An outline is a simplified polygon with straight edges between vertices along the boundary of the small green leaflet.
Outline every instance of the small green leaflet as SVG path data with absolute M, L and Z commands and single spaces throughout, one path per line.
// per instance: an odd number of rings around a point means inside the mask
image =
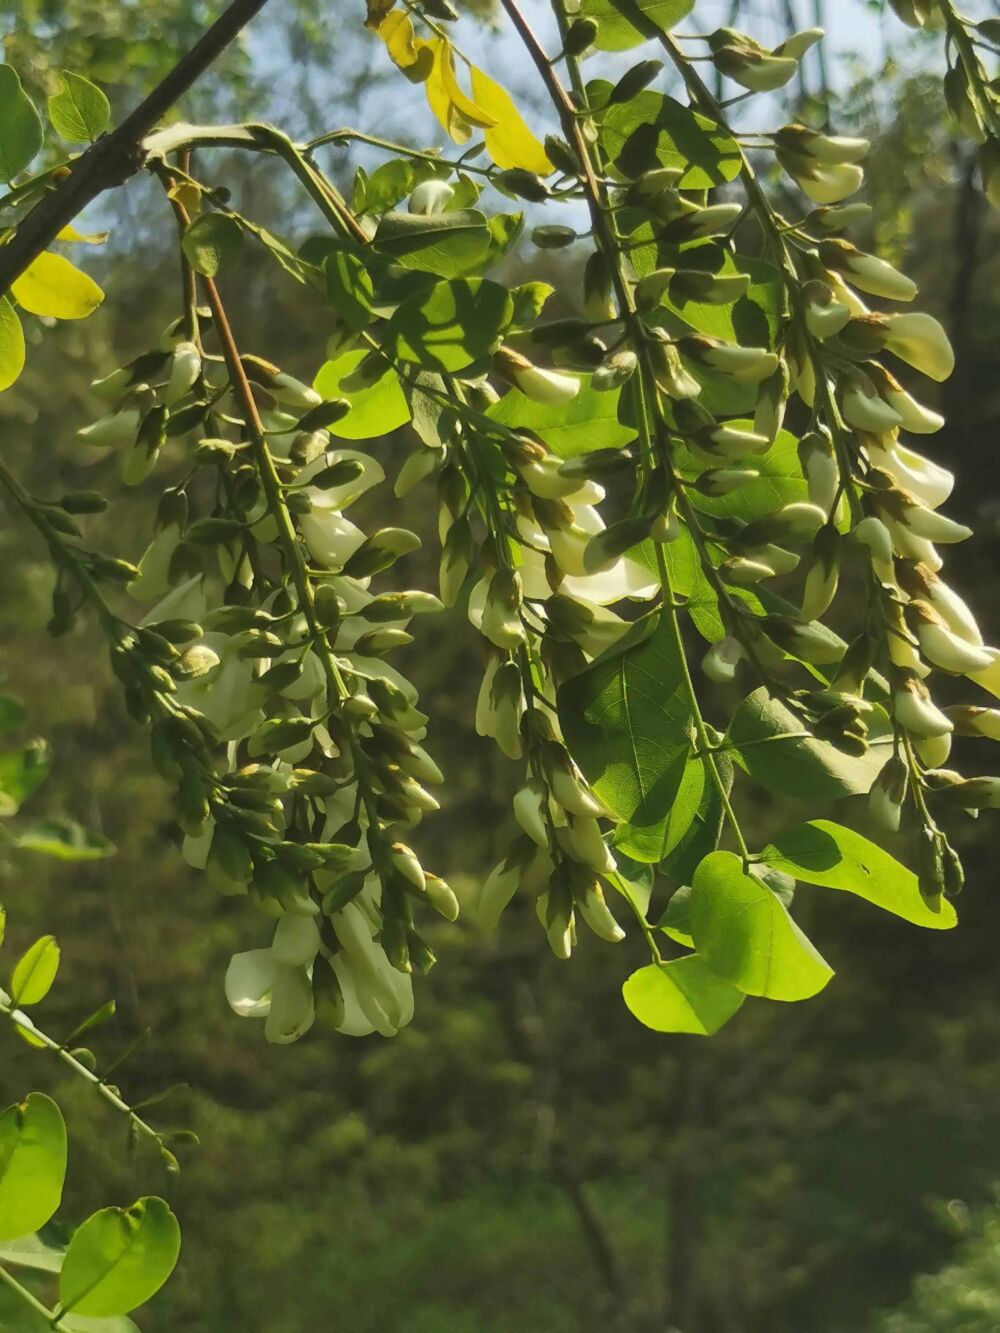
M 8 1241 L 33 1233 L 50 1220 L 60 1203 L 67 1162 L 66 1128 L 59 1107 L 48 1096 L 32 1092 L 24 1103 L 8 1107 L 0 1116 L 0 1240 Z
M 11 998 L 14 1006 L 28 1006 L 39 1003 L 49 992 L 57 974 L 60 960 L 60 949 L 53 935 L 45 935 L 36 940 L 25 952 L 14 967 L 10 983 Z
M 46 1244 L 35 1234 L 28 1234 L 13 1240 L 0 1242 L 0 1264 L 10 1264 L 47 1272 L 58 1272 L 61 1267 L 65 1251 Z
M 387 434 L 409 421 L 410 412 L 397 375 L 386 361 L 386 372 L 374 385 L 350 392 L 341 387 L 342 380 L 356 369 L 367 354 L 365 348 L 348 351 L 334 360 L 325 362 L 315 377 L 313 387 L 326 401 L 345 397 L 351 404 L 351 411 L 343 419 L 328 426 L 329 433 L 337 438 L 353 440 L 376 438 Z
M 869 728 L 869 749 L 861 758 L 846 754 L 830 743 L 804 731 L 802 720 L 778 700 L 770 697 L 765 689 L 759 689 L 747 698 L 736 712 L 727 734 L 729 754 L 757 783 L 771 791 L 803 800 L 829 800 L 868 792 L 885 762 L 891 745 L 891 728 L 883 709 L 876 705 L 874 712 L 866 718 Z
M 10 387 L 19 377 L 24 367 L 26 351 L 23 330 L 20 320 L 12 304 L 6 296 L 0 296 L 0 392 Z
M 648 1028 L 658 1032 L 711 1036 L 720 1030 L 739 1009 L 745 998 L 742 992 L 714 972 L 698 954 L 665 963 L 649 965 L 633 973 L 624 984 L 622 990 L 624 1000 L 631 1013 Z
M 745 994 L 789 1002 L 811 998 L 826 986 L 834 972 L 795 923 L 776 894 L 756 877 L 744 873 L 739 856 L 721 850 L 705 857 L 695 873 L 690 904 L 690 932 L 698 951 L 713 970 Z
M 534 402 L 513 388 L 488 410 L 487 415 L 501 424 L 532 430 L 564 459 L 605 448 L 621 448 L 635 437 L 635 430 L 620 423 L 618 415 L 620 391 L 600 392 L 593 389 L 588 378 L 583 376 L 579 393 L 567 403 L 553 405 Z
M 94 142 L 106 129 L 110 120 L 110 104 L 102 90 L 85 78 L 69 71 L 61 71 L 63 87 L 60 92 L 48 99 L 48 113 L 53 127 L 61 137 L 72 143 Z
M 471 209 L 426 216 L 395 212 L 384 214 L 372 242 L 376 250 L 395 259 L 404 266 L 433 273 L 441 277 L 459 277 L 475 271 L 485 259 L 492 245 L 492 236 L 485 214 Z
M 428 161 L 394 159 L 381 164 L 369 175 L 359 167 L 355 175 L 353 195 L 353 210 L 358 213 L 379 216 L 393 208 L 412 192 L 417 185 L 436 176 L 449 174 L 447 169 Z
M 208 211 L 195 218 L 184 231 L 181 244 L 185 256 L 193 269 L 207 277 L 214 278 L 227 263 L 238 256 L 243 246 L 243 230 L 235 219 L 225 214 Z
M 808 883 L 851 893 L 908 922 L 934 930 L 951 929 L 958 923 L 954 905 L 943 899 L 939 910 L 933 910 L 920 895 L 917 877 L 882 848 L 850 829 L 826 820 L 815 820 L 786 831 L 764 850 L 763 859 L 770 865 Z
M 27 167 L 42 147 L 43 139 L 42 122 L 31 100 L 24 91 L 16 71 L 9 64 L 0 64 L 0 181 L 10 182 Z
M 513 311 L 513 302 L 507 288 L 483 279 L 439 281 L 428 291 L 419 291 L 403 301 L 389 322 L 383 345 L 393 359 L 416 364 L 427 370 L 447 373 L 462 370 L 492 350 L 499 343 L 510 323 Z
M 622 51 L 632 48 L 649 39 L 651 35 L 643 26 L 635 27 L 627 16 L 635 10 L 649 23 L 663 31 L 667 31 L 687 16 L 694 7 L 694 0 L 582 0 L 579 10 L 580 15 L 595 19 L 598 24 L 598 33 L 595 43 L 598 49 L 606 51 Z
M 59 1297 L 63 1306 L 82 1315 L 113 1316 L 126 1314 L 151 1298 L 173 1271 L 180 1251 L 180 1230 L 176 1219 L 166 1203 L 157 1196 L 139 1199 L 130 1209 L 105 1208 L 90 1216 L 74 1234 L 67 1249 L 59 1284 Z
M 671 817 L 691 746 L 690 734 L 691 716 L 677 637 L 666 613 L 652 624 L 641 622 L 611 651 L 564 684 L 558 692 L 558 711 L 563 732 L 575 759 L 598 795 L 626 826 L 618 831 L 617 847 L 635 860 L 655 864 L 666 854 L 668 837 L 676 844 L 685 830 Z M 697 802 L 688 805 L 688 823 L 694 818 Z
M 714 122 L 671 98 L 647 89 L 626 102 L 613 105 L 597 112 L 601 142 L 609 158 L 623 177 L 633 179 L 646 171 L 665 166 L 685 170 L 679 186 L 686 189 L 707 189 L 732 180 L 738 175 L 742 165 L 742 156 L 737 142 Z M 588 96 L 593 107 L 601 108 L 613 86 L 601 79 L 588 85 Z

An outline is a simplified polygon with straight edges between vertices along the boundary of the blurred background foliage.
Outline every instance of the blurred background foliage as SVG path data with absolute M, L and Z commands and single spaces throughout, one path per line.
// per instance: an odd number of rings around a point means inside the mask
M 433 942 L 441 964 L 419 987 L 417 1021 L 392 1043 L 313 1034 L 296 1047 L 270 1047 L 226 1009 L 221 980 L 230 952 L 253 946 L 244 910 L 209 895 L 170 841 L 164 796 L 139 730 L 127 721 L 98 636 L 84 623 L 56 642 L 45 634 L 52 574 L 35 540 L 7 516 L 0 527 L 0 687 L 27 702 L 32 727 L 52 739 L 57 766 L 34 811 L 69 813 L 117 843 L 116 858 L 83 866 L 10 858 L 0 869 L 13 952 L 44 930 L 58 931 L 65 962 L 43 1018 L 58 1033 L 113 995 L 119 1013 L 94 1041 L 106 1063 L 148 1032 L 116 1075 L 133 1101 L 186 1084 L 148 1114 L 200 1134 L 174 1179 L 156 1161 L 131 1157 L 99 1104 L 30 1051 L 4 1049 L 0 1089 L 8 1101 L 39 1085 L 59 1096 L 75 1143 L 66 1213 L 77 1216 L 112 1194 L 165 1193 L 181 1218 L 186 1243 L 177 1275 L 140 1321 L 150 1332 L 555 1333 L 680 1329 L 685 1333 L 995 1333 L 1000 1326 L 1000 1077 L 995 834 L 969 820 L 965 841 L 969 880 L 956 933 L 928 936 L 849 901 L 800 900 L 809 927 L 841 975 L 808 1007 L 754 1004 L 710 1044 L 641 1030 L 620 1003 L 620 980 L 643 959 L 635 940 L 614 949 L 587 938 L 569 965 L 548 956 L 528 902 L 514 902 L 496 938 L 445 926 Z M 919 279 L 924 305 L 948 322 L 961 368 L 944 393 L 949 422 L 932 452 L 960 474 L 953 515 L 976 526 L 957 580 L 980 610 L 989 642 L 1000 641 L 995 584 L 1000 515 L 997 465 L 1000 226 L 979 199 L 970 147 L 952 131 L 940 93 L 941 49 L 860 0 L 831 0 L 843 55 L 794 91 L 804 115 L 875 139 L 867 196 L 876 211 L 867 238 Z M 105 307 L 84 325 L 49 329 L 0 413 L 4 457 L 42 494 L 108 483 L 115 500 L 103 532 L 107 549 L 135 559 L 160 475 L 137 491 L 123 492 L 110 465 L 82 460 L 73 432 L 95 414 L 88 381 L 146 348 L 178 307 L 172 227 L 160 200 L 138 180 L 102 209 L 114 232 L 106 253 L 89 258 L 109 291 Z M 257 26 L 183 109 L 188 117 L 268 116 L 296 133 L 356 123 L 432 141 L 361 23 L 363 5 L 274 0 Z M 444 808 L 421 830 L 422 846 L 461 893 L 505 847 L 515 772 L 472 728 L 478 652 L 458 613 L 424 623 L 407 665 L 433 718 L 432 748 L 450 777 Z M 119 112 L 152 85 L 219 7 L 199 0 L 160 0 L 154 25 L 139 0 L 15 0 L 0 24 L 7 57 L 35 90 L 50 91 L 62 65 L 104 82 Z M 308 378 L 323 357 L 324 312 L 256 254 L 230 285 L 242 343 Z M 231 156 L 198 165 L 231 188 L 242 212 L 301 241 L 311 221 L 271 166 Z M 751 1 L 714 8 L 756 32 L 822 13 L 824 5 Z M 418 491 L 398 520 L 425 533 L 426 551 L 404 562 L 408 586 L 433 586 L 437 569 L 431 509 Z M 549 278 L 572 305 L 573 262 L 524 247 L 516 261 L 525 276 Z M 371 444 L 393 477 L 408 448 L 400 436 Z M 520 66 L 493 65 L 532 112 Z M 779 812 L 761 802 L 752 816 L 762 839 Z M 20 1327 L 0 1304 L 0 1328 Z

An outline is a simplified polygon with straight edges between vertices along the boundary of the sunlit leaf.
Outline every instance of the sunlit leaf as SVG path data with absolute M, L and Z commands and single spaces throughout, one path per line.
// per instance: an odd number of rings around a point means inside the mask
M 698 954 L 661 964 L 651 964 L 633 973 L 624 984 L 622 990 L 624 1000 L 631 1013 L 643 1024 L 654 1031 L 709 1036 L 714 1035 L 730 1020 L 744 1002 L 744 994 L 712 970 Z
M 30 1234 L 0 1243 L 0 1264 L 8 1264 L 48 1272 L 58 1272 L 61 1267 L 65 1251 L 47 1244 L 38 1235 Z
M 625 825 L 616 836 L 616 845 L 638 861 L 654 863 L 666 855 L 668 837 L 675 844 L 683 834 L 677 822 L 671 830 L 671 811 L 683 779 L 690 748 L 691 711 L 678 644 L 667 615 L 663 615 L 649 633 L 648 623 L 628 636 L 632 645 L 605 655 L 563 685 L 557 696 L 562 730 L 576 760 L 597 794 Z M 689 823 L 697 808 L 697 801 L 688 807 Z
M 60 949 L 53 935 L 45 935 L 36 940 L 25 952 L 14 967 L 10 983 L 12 1002 L 18 1006 L 26 1006 L 38 1003 L 47 995 L 57 975 L 60 959 Z
M 7 815 L 16 813 L 20 806 L 34 794 L 45 781 L 51 770 L 51 754 L 48 744 L 44 740 L 36 739 L 25 746 L 0 753 L 0 814 Z
M 61 71 L 63 87 L 60 92 L 48 99 L 49 117 L 54 128 L 61 137 L 72 143 L 92 142 L 105 131 L 110 120 L 110 104 L 102 90 L 85 78 L 69 71 Z
M 351 410 L 344 418 L 327 426 L 330 433 L 338 438 L 355 440 L 379 437 L 398 428 L 410 419 L 410 411 L 395 371 L 386 362 L 386 372 L 373 386 L 350 392 L 342 387 L 342 381 L 357 368 L 366 355 L 365 349 L 356 349 L 323 364 L 312 385 L 326 401 L 345 397 L 351 404 Z
M 16 71 L 8 63 L 0 64 L 0 181 L 9 182 L 28 166 L 41 148 L 43 141 L 43 129 L 41 119 L 31 100 L 25 92 Z
M 67 1157 L 66 1129 L 61 1112 L 55 1102 L 41 1093 L 31 1093 L 25 1102 L 7 1108 L 0 1116 L 0 1240 L 9 1241 L 35 1232 L 53 1216 L 61 1200 Z
M 675 168 L 684 171 L 680 183 L 684 189 L 705 189 L 733 180 L 741 170 L 742 156 L 737 142 L 713 121 L 672 98 L 647 89 L 629 100 L 606 108 L 599 115 L 601 140 L 606 152 L 622 175 L 631 178 L 658 167 Z M 612 84 L 600 81 L 587 86 L 592 105 L 600 107 L 611 91 Z
M 180 1249 L 180 1230 L 176 1219 L 166 1203 L 156 1196 L 139 1199 L 130 1209 L 105 1208 L 90 1216 L 74 1234 L 68 1247 L 59 1282 L 59 1298 L 64 1307 L 81 1315 L 114 1316 L 125 1314 L 151 1298 L 173 1271 Z
M 812 997 L 826 986 L 834 972 L 793 920 L 777 895 L 759 879 L 744 872 L 739 856 L 721 850 L 706 857 L 695 872 L 690 905 L 690 927 L 695 946 L 712 970 L 746 994 L 782 1001 L 798 1001 Z
M 104 300 L 104 293 L 97 283 L 63 256 L 46 251 L 32 261 L 23 274 L 12 283 L 11 291 L 17 301 L 25 310 L 37 315 L 67 320 L 85 318 Z
M 485 130 L 484 135 L 487 151 L 496 165 L 503 169 L 520 168 L 546 177 L 553 169 L 542 144 L 526 125 L 509 93 L 482 70 L 473 65 L 471 79 L 473 95 L 478 105 L 494 118 L 496 124 Z
M 20 320 L 11 302 L 5 296 L 0 296 L 0 391 L 7 389 L 19 378 L 25 363 L 25 340 Z
M 629 6 L 612 0 L 581 0 L 579 13 L 598 21 L 598 33 L 595 44 L 600 50 L 613 51 L 627 50 L 649 39 L 645 32 L 633 25 L 628 18 Z M 688 15 L 694 7 L 694 0 L 633 0 L 643 17 L 662 31 L 667 31 Z
M 385 333 L 385 346 L 394 359 L 415 363 L 428 370 L 450 372 L 461 370 L 494 348 L 500 341 L 510 322 L 513 310 L 512 300 L 506 288 L 483 279 L 440 281 L 427 292 L 419 291 L 401 304 L 390 321 Z
M 403 265 L 433 273 L 441 277 L 457 277 L 466 275 L 477 268 L 490 250 L 491 236 L 485 215 L 477 210 L 471 209 L 426 216 L 397 212 L 387 213 L 380 221 L 373 242 L 376 250 L 395 259 Z
M 512 389 L 488 410 L 488 415 L 501 424 L 529 429 L 546 442 L 554 452 L 565 458 L 600 449 L 622 447 L 634 438 L 635 432 L 629 427 L 621 424 L 618 418 L 619 391 L 599 392 L 593 389 L 585 376 L 578 395 L 567 404 L 543 404 L 529 399 L 517 389 Z
M 851 893 L 913 924 L 936 930 L 951 929 L 958 923 L 954 905 L 943 899 L 937 911 L 930 907 L 920 893 L 917 876 L 880 847 L 852 830 L 827 820 L 815 820 L 783 832 L 762 853 L 767 863 L 808 883 Z

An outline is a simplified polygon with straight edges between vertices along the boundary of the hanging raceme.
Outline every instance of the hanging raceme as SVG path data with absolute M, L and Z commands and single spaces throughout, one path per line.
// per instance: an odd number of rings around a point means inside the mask
M 441 782 L 413 687 L 388 659 L 420 612 L 459 606 L 486 648 L 474 726 L 521 769 L 510 843 L 473 904 L 479 926 L 493 930 L 517 894 L 531 895 L 552 952 L 568 959 L 581 928 L 618 943 L 631 916 L 651 960 L 624 984 L 625 1000 L 640 1021 L 659 1031 L 714 1033 L 750 996 L 788 1002 L 815 995 L 833 972 L 793 919 L 801 884 L 853 893 L 917 926 L 950 928 L 963 875 L 950 833 L 968 813 L 1000 804 L 998 780 L 947 769 L 953 735 L 995 739 L 1000 653 L 984 644 L 972 611 L 943 577 L 943 549 L 972 535 L 943 512 L 954 478 L 909 441 L 944 424 L 916 379 L 946 380 L 955 360 L 941 324 L 913 309 L 915 283 L 844 234 L 868 213 L 857 200 L 868 143 L 793 120 L 772 134 L 741 134 L 735 121 L 746 97 L 786 86 L 821 33 L 808 29 L 772 50 L 730 27 L 700 38 L 674 31 L 696 7 L 684 0 L 552 3 L 560 49 L 546 52 L 516 0 L 500 5 L 548 104 L 545 142 L 531 132 L 507 91 L 459 50 L 450 5 L 379 0 L 366 17 L 393 64 L 423 91 L 452 148 L 415 149 L 360 130 L 329 130 L 302 147 L 270 127 L 173 127 L 146 139 L 147 161 L 180 225 L 186 307 L 153 347 L 94 382 L 102 413 L 78 433 L 84 456 L 115 461 L 130 486 L 169 464 L 148 547 L 135 566 L 90 549 L 73 518 L 104 502 L 79 495 L 48 505 L 4 483 L 47 540 L 59 571 L 52 628 L 66 627 L 83 596 L 104 625 L 133 716 L 150 728 L 155 763 L 175 785 L 186 856 L 223 892 L 245 896 L 274 922 L 265 940 L 232 959 L 225 990 L 236 1013 L 262 1019 L 269 1041 L 295 1041 L 319 1016 L 344 1033 L 392 1035 L 412 1017 L 412 975 L 435 961 L 418 928 L 425 907 L 453 922 L 459 903 L 405 841 Z M 311 384 L 236 344 L 224 306 L 228 271 L 249 245 L 329 312 L 330 337 Z M 385 479 L 366 442 L 404 426 L 415 446 L 395 477 L 395 495 L 433 488 L 441 541 L 439 593 L 382 590 L 378 578 L 417 545 L 393 520 L 367 535 L 345 511 Z M 187 151 L 208 144 L 271 153 L 294 173 L 323 226 L 293 245 L 240 214 Z M 739 818 L 744 783 L 820 805 L 859 794 L 916 872 L 852 829 L 817 818 L 753 848 Z M 995 193 L 997 107 L 972 33 L 946 1 L 896 6 L 907 23 L 945 22 L 966 96 L 952 108 L 983 140 L 983 187 Z M 531 205 L 535 246 L 566 251 L 577 290 L 504 282 L 502 265 L 525 233 L 512 199 Z M 343 198 L 320 166 L 324 146 L 359 141 L 385 155 Z M 21 353 L 13 306 L 0 306 L 0 374 L 10 381 Z M 621 52 L 648 43 L 642 59 L 586 80 L 589 49 Z M 736 88 L 721 104 L 698 73 L 705 61 Z M 105 583 L 123 584 L 135 610 L 105 599 Z M 758 174 L 774 166 L 781 212 Z M 14 177 L 31 158 L 3 143 Z M 30 268 L 12 294 L 29 310 Z M 963 679 L 978 692 L 953 704 Z

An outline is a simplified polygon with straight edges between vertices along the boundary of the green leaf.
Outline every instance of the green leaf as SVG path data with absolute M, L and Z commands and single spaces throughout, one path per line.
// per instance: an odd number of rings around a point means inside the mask
M 672 895 L 668 902 L 667 908 L 657 925 L 657 929 L 661 930 L 670 938 L 687 948 L 694 949 L 694 942 L 690 932 L 690 902 L 692 891 L 690 885 L 681 885 Z
M 0 1240 L 7 1241 L 32 1234 L 50 1220 L 60 1203 L 66 1170 L 67 1148 L 65 1123 L 57 1104 L 42 1093 L 31 1093 L 25 1102 L 8 1107 L 0 1116 Z
M 215 212 L 206 212 L 195 218 L 184 231 L 181 242 L 184 254 L 193 270 L 212 279 L 241 252 L 244 238 L 242 228 L 231 216 Z
M 62 1327 L 69 1333 L 141 1333 L 137 1326 L 128 1316 L 122 1316 L 107 1318 L 90 1317 L 71 1314 L 61 1318 Z
M 10 983 L 11 997 L 15 1006 L 26 1006 L 38 1003 L 46 996 L 56 977 L 60 960 L 60 949 L 53 935 L 45 935 L 36 940 L 25 952 L 14 967 Z
M 869 750 L 861 757 L 847 755 L 826 741 L 804 732 L 802 720 L 761 688 L 747 698 L 737 710 L 727 734 L 727 744 L 732 758 L 758 783 L 770 791 L 804 800 L 817 801 L 829 800 L 868 792 L 886 760 L 891 742 L 891 726 L 885 712 L 878 705 L 866 719 L 869 729 Z
M 678 184 L 685 189 L 708 189 L 732 180 L 738 175 L 742 164 L 742 156 L 737 142 L 713 121 L 674 99 L 647 89 L 626 102 L 613 105 L 598 112 L 601 144 L 623 177 L 633 179 L 646 171 L 662 167 L 676 168 L 685 171 Z M 593 106 L 601 107 L 612 86 L 604 80 L 588 84 L 588 95 Z
M 394 208 L 423 181 L 448 174 L 447 168 L 436 164 L 417 160 L 392 159 L 379 165 L 369 176 L 360 171 L 355 179 L 354 210 L 359 213 L 380 216 Z
M 14 844 L 21 850 L 52 857 L 58 860 L 77 862 L 97 860 L 113 855 L 116 849 L 113 843 L 101 835 L 66 817 L 54 816 L 33 823 L 19 832 Z
M 808 487 L 802 473 L 797 451 L 798 441 L 789 432 L 781 430 L 773 444 L 763 455 L 755 455 L 747 461 L 761 476 L 722 497 L 707 497 L 692 489 L 688 493 L 694 506 L 701 511 L 718 518 L 736 519 L 745 524 L 775 512 L 787 504 L 807 501 Z M 691 467 L 683 466 L 684 473 L 695 476 L 705 468 L 692 462 Z M 731 423 L 736 429 L 752 429 L 752 421 L 736 420 Z
M 565 683 L 558 692 L 558 710 L 563 732 L 575 759 L 598 795 L 627 827 L 619 830 L 616 846 L 638 861 L 652 863 L 662 859 L 670 826 L 670 813 L 684 776 L 690 746 L 691 715 L 681 656 L 669 617 L 663 614 L 654 624 L 639 622 L 617 648 Z
M 410 412 L 397 375 L 386 361 L 386 373 L 372 386 L 349 392 L 342 387 L 342 381 L 356 369 L 367 354 L 365 348 L 348 351 L 334 360 L 325 362 L 315 377 L 313 387 L 327 401 L 344 397 L 351 403 L 351 410 L 345 417 L 327 427 L 331 435 L 343 439 L 355 440 L 376 438 L 387 434 L 410 421 Z
M 81 1315 L 112 1316 L 126 1314 L 151 1298 L 173 1271 L 180 1249 L 180 1231 L 176 1218 L 164 1201 L 156 1196 L 139 1199 L 130 1209 L 106 1208 L 93 1214 L 76 1231 L 68 1247 L 59 1283 L 59 1299 L 64 1307 Z
M 715 781 L 706 779 L 700 804 L 686 833 L 675 848 L 664 858 L 659 867 L 660 873 L 683 885 L 689 884 L 697 867 L 706 856 L 717 848 L 725 820 L 725 809 L 719 789 Z M 714 762 L 727 796 L 733 787 L 734 771 L 732 763 L 724 753 L 718 753 Z
M 19 377 L 24 367 L 26 354 L 24 335 L 20 320 L 14 307 L 7 297 L 0 295 L 0 392 L 10 387 Z
M 104 92 L 84 77 L 68 71 L 62 71 L 63 88 L 61 92 L 48 99 L 49 117 L 54 128 L 61 137 L 72 143 L 94 142 L 106 129 L 110 120 L 110 104 Z
M 786 831 L 765 849 L 763 857 L 767 863 L 808 883 L 851 893 L 913 924 L 936 930 L 951 929 L 958 923 L 953 904 L 944 899 L 938 910 L 931 909 L 920 894 L 917 876 L 893 858 L 888 852 L 852 830 L 827 820 L 815 820 Z
M 327 298 L 337 314 L 350 329 L 358 331 L 368 326 L 373 320 L 374 285 L 370 274 L 361 259 L 346 249 L 338 249 L 327 255 L 323 263 L 324 284 Z
M 42 147 L 43 131 L 41 119 L 31 100 L 24 91 L 16 71 L 9 64 L 0 64 L 0 181 L 9 182 L 26 168 Z
M 782 1001 L 796 1001 L 810 998 L 825 987 L 834 972 L 789 915 L 788 910 L 772 890 L 755 877 L 744 873 L 740 857 L 722 850 L 706 857 L 695 872 L 690 905 L 691 935 L 698 951 L 713 970 L 746 994 Z
M 564 459 L 600 449 L 623 447 L 635 437 L 635 431 L 619 422 L 618 415 L 620 391 L 598 392 L 592 388 L 588 377 L 583 376 L 579 394 L 567 403 L 551 405 L 532 401 L 515 388 L 511 390 L 489 409 L 487 415 L 504 425 L 532 430 Z
M 51 751 L 46 741 L 38 739 L 19 749 L 0 752 L 0 815 L 12 814 L 41 787 L 51 771 Z
M 485 215 L 477 210 L 460 210 L 429 216 L 390 212 L 382 217 L 373 241 L 374 247 L 383 254 L 390 256 L 406 267 L 423 270 L 446 278 L 463 276 L 477 269 L 491 247 L 492 237 Z
M 65 1250 L 46 1244 L 37 1234 L 30 1234 L 0 1243 L 0 1263 L 13 1265 L 48 1272 L 58 1272 L 62 1266 Z
M 394 359 L 417 364 L 428 370 L 446 372 L 462 370 L 495 348 L 509 325 L 513 311 L 513 302 L 506 288 L 483 278 L 436 282 L 429 291 L 417 291 L 400 305 L 386 327 L 384 347 Z
M 743 1004 L 745 997 L 738 989 L 717 975 L 698 954 L 661 964 L 651 964 L 633 973 L 624 984 L 622 990 L 624 1000 L 631 1013 L 645 1026 L 657 1032 L 711 1036 L 720 1030 Z
M 599 27 L 595 45 L 604 51 L 620 51 L 629 49 L 649 39 L 646 33 L 636 28 L 628 19 L 629 6 L 618 0 L 582 0 L 579 14 L 596 19 Z M 694 8 L 694 0 L 633 0 L 637 8 L 647 20 L 663 31 L 667 31 L 687 16 Z

